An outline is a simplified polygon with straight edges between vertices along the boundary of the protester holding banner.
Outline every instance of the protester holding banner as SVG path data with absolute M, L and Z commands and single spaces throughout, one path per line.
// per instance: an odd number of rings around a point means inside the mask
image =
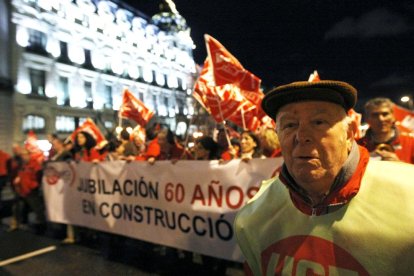
M 134 144 L 138 151 L 135 157 L 136 162 L 137 161 L 144 161 L 147 159 L 146 156 L 146 137 L 147 137 L 145 129 L 139 125 L 137 125 L 134 129 L 132 133 L 131 132 L 132 140 L 133 144 Z
M 262 104 L 264 111 L 276 121 L 278 135 L 281 145 L 284 164 L 279 175 L 262 183 L 260 190 L 239 212 L 235 220 L 235 231 L 238 242 L 246 258 L 251 273 L 255 275 L 274 275 L 298 273 L 340 275 L 344 274 L 373 275 L 410 275 L 414 269 L 414 208 L 412 180 L 414 176 L 414 169 L 412 165 L 400 162 L 383 162 L 370 160 L 367 149 L 356 145 L 351 120 L 346 113 L 356 104 L 357 90 L 346 82 L 328 81 L 297 82 L 277 87 L 265 95 Z
M 52 161 L 68 161 L 73 160 L 73 157 L 71 152 L 66 150 L 65 147 L 64 142 L 62 139 L 55 137 L 52 141 L 52 145 L 53 153 L 54 153 L 50 158 L 49 160 Z
M 152 164 L 157 160 L 181 160 L 179 159 L 188 160 L 192 159 L 190 152 L 177 142 L 172 131 L 168 128 L 163 128 L 159 133 L 158 131 L 157 137 L 150 142 L 146 154 L 148 162 Z
M 365 120 L 370 125 L 364 137 L 358 140 L 358 144 L 366 147 L 373 157 L 378 157 L 382 160 L 393 161 L 401 161 L 414 164 L 414 134 L 412 133 L 406 132 L 396 127 L 396 122 L 393 111 L 394 102 L 387 98 L 375 98 L 366 102 L 365 107 Z
M 220 158 L 219 149 L 217 142 L 215 142 L 213 138 L 209 136 L 204 136 L 200 138 L 199 138 L 195 141 L 194 150 L 194 159 L 197 160 L 217 160 Z
M 96 141 L 90 133 L 85 131 L 79 131 L 76 135 L 75 137 L 74 148 L 73 147 L 75 161 L 84 161 L 88 162 L 97 161 L 101 160 L 101 156 L 97 150 L 95 149 L 96 143 Z

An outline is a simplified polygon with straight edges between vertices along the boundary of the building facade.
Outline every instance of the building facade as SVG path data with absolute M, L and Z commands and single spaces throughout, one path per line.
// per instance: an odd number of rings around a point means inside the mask
M 47 133 L 56 133 L 63 138 L 69 134 L 89 116 L 104 131 L 112 131 L 118 124 L 117 111 L 121 103 L 123 89 L 127 87 L 134 95 L 156 112 L 155 121 L 168 124 L 178 134 L 183 134 L 188 126 L 188 117 L 194 115 L 193 100 L 191 96 L 191 90 L 196 77 L 196 67 L 193 57 L 194 44 L 190 36 L 190 30 L 178 12 L 165 9 L 151 18 L 137 10 L 119 1 L 93 0 L 0 0 L 0 61 L 0 148 L 10 149 L 12 142 L 22 143 L 25 139 L 28 131 L 33 130 L 40 139 L 45 138 Z

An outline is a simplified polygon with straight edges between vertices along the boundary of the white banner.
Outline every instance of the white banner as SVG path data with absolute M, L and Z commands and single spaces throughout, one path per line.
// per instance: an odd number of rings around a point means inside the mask
M 119 161 L 95 163 L 79 163 L 51 162 L 46 165 L 43 180 L 43 188 L 49 221 L 87 227 L 118 234 L 150 242 L 235 261 L 242 261 L 242 256 L 234 238 L 233 223 L 236 212 L 257 192 L 261 182 L 275 174 L 283 162 L 281 158 L 251 160 L 247 163 L 240 160 L 233 160 L 222 165 L 215 161 L 179 161 L 173 165 L 170 161 L 159 161 L 152 165 L 145 162 L 131 162 Z

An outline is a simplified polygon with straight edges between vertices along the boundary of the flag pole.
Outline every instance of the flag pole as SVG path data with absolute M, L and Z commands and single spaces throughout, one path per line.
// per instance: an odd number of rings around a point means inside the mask
M 243 128 L 245 131 L 247 129 L 246 126 L 245 118 L 243 106 L 241 109 L 242 120 Z
M 228 147 L 231 147 L 231 142 L 230 140 L 228 131 L 226 126 L 226 122 L 225 122 L 221 108 L 221 106 L 218 98 L 217 95 L 215 96 L 218 104 L 220 116 L 222 121 L 223 127 L 224 125 L 224 130 L 227 142 L 228 142 Z
M 229 147 L 231 147 L 231 143 L 226 125 L 219 100 L 218 96 L 216 93 L 215 96 L 219 109 L 220 116 L 223 124 L 226 138 Z M 209 59 L 211 66 L 214 66 L 214 62 L 212 62 L 211 53 L 208 41 L 209 41 L 211 37 L 209 35 L 205 34 L 204 37 L 206 45 L 207 54 L 207 58 Z

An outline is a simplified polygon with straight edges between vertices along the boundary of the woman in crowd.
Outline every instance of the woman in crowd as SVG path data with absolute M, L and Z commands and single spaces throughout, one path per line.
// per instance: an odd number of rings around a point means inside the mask
M 260 142 L 258 138 L 253 132 L 249 131 L 243 131 L 241 137 L 240 145 L 241 147 L 241 153 L 240 157 L 243 161 L 247 161 L 253 158 L 264 158 L 264 156 L 261 149 Z
M 92 135 L 85 131 L 81 131 L 76 134 L 74 144 L 73 150 L 74 156 L 75 161 L 79 161 L 94 162 L 102 160 L 102 158 L 97 149 L 95 148 L 96 144 L 96 140 L 94 139 Z

